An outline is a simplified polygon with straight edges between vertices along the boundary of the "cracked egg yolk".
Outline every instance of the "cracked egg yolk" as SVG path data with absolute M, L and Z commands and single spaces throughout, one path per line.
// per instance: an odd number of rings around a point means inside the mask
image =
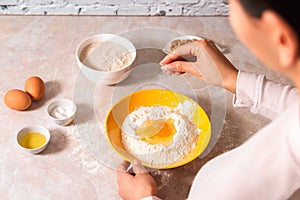
M 174 125 L 174 120 L 172 119 L 160 119 L 156 120 L 148 120 L 144 122 L 141 126 L 135 129 L 135 133 L 141 140 L 146 142 L 150 144 L 161 144 L 165 146 L 166 146 L 170 145 L 173 141 L 173 137 L 176 132 L 176 129 Z

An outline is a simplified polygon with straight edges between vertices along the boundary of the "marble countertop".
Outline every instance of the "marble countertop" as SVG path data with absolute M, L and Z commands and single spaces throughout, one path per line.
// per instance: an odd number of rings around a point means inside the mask
M 0 162 L 0 199 L 119 199 L 118 195 L 115 168 L 122 159 L 110 149 L 103 133 L 103 121 L 108 110 L 117 100 L 134 91 L 145 88 L 161 87 L 171 89 L 189 96 L 200 104 L 210 117 L 212 124 L 212 141 L 205 152 L 197 159 L 181 167 L 165 170 L 155 170 L 151 171 L 158 185 L 159 196 L 164 199 L 183 199 L 187 198 L 190 187 L 197 172 L 206 162 L 218 155 L 240 145 L 269 121 L 260 116 L 251 114 L 247 109 L 233 109 L 232 104 L 232 94 L 218 88 L 208 86 L 203 82 L 187 74 L 179 76 L 170 76 L 163 74 L 158 63 L 165 54 L 161 51 L 167 41 L 175 36 L 184 35 L 195 35 L 215 40 L 223 49 L 225 54 L 239 69 L 267 74 L 269 78 L 281 81 L 287 81 L 281 77 L 261 67 L 260 63 L 245 48 L 234 35 L 226 17 L 107 17 L 85 16 L 0 16 L 0 58 L 1 73 L 0 80 L 1 84 L 0 89 L 0 122 L 0 149 L 1 153 Z M 101 33 L 111 33 L 120 34 L 131 40 L 138 49 L 135 67 L 129 77 L 119 84 L 112 86 L 105 86 L 98 83 L 93 83 L 86 79 L 80 71 L 77 65 L 75 55 L 76 47 L 85 37 Z M 3 97 L 8 90 L 16 88 L 24 89 L 25 80 L 32 75 L 38 75 L 45 81 L 46 87 L 45 95 L 42 100 L 34 102 L 27 111 L 15 111 L 10 109 L 4 104 Z M 49 145 L 42 153 L 35 155 L 28 154 L 19 149 L 15 140 L 17 132 L 25 126 L 34 124 L 42 125 L 50 130 L 51 138 Z M 73 100 L 78 108 L 74 122 L 68 126 L 57 126 L 46 116 L 46 108 L 49 103 L 58 98 L 65 98 Z

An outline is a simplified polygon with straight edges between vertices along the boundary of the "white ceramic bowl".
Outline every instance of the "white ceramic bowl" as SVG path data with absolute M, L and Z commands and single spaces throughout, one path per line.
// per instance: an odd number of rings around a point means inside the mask
M 77 108 L 75 102 L 74 104 L 71 100 L 65 99 L 57 99 L 59 100 L 55 100 L 48 105 L 47 109 L 47 113 L 49 117 L 52 121 L 58 125 L 65 126 L 69 124 L 74 120 L 74 116 L 76 112 Z
M 183 35 L 185 36 L 180 36 L 172 39 L 168 42 L 162 50 L 167 54 L 171 53 L 171 50 L 170 49 L 172 41 L 177 40 L 187 39 L 191 40 L 195 39 L 196 40 L 201 40 L 202 38 L 197 36 L 187 35 Z
M 165 46 L 162 50 L 163 52 L 167 54 L 171 53 L 171 49 L 170 51 L 172 41 L 177 40 L 186 40 L 184 39 L 193 40 L 200 40 L 205 38 L 203 38 L 198 36 L 190 35 L 185 35 L 181 36 L 171 39 Z M 219 50 L 223 52 L 224 51 L 217 43 L 216 46 L 217 46 Z
M 16 136 L 17 143 L 20 148 L 26 152 L 33 154 L 35 154 L 39 153 L 45 149 L 47 147 L 50 140 L 50 133 L 47 128 L 46 128 L 42 126 L 36 125 L 32 125 L 34 126 L 29 126 L 22 128 L 17 134 L 17 138 Z M 21 142 L 22 138 L 28 134 L 33 132 L 37 132 L 41 134 L 45 137 L 46 140 L 44 144 L 43 145 L 36 148 L 30 148 L 22 145 Z
M 109 85 L 113 85 L 118 83 L 122 81 L 128 77 L 133 66 L 136 56 L 136 49 L 132 42 L 125 38 L 121 36 L 113 34 L 99 34 L 97 35 L 91 36 L 83 40 L 78 46 L 76 50 L 76 57 L 77 63 L 78 65 L 85 77 L 94 82 L 101 81 L 102 84 Z M 80 60 L 81 54 L 84 48 L 93 43 L 98 42 L 104 42 L 106 41 L 114 42 L 116 43 L 120 45 L 121 45 L 127 49 L 131 56 L 131 59 L 128 65 L 124 66 L 121 68 L 117 70 L 113 71 L 103 71 L 92 68 L 86 65 Z

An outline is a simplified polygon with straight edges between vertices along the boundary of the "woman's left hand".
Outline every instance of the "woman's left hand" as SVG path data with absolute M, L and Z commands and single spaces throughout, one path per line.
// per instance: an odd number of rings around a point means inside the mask
M 127 169 L 130 163 L 126 161 L 123 161 L 119 166 L 117 170 L 117 180 L 119 188 L 119 196 L 125 200 L 139 200 L 145 197 L 150 196 L 156 196 L 157 194 L 157 187 L 155 182 L 153 178 L 146 170 L 138 161 L 134 161 L 133 164 L 133 170 L 134 174 L 127 172 Z

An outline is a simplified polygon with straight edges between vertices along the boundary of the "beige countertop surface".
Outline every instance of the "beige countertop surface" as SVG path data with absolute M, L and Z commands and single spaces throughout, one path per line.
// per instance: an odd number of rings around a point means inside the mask
M 222 89 L 210 86 L 188 74 L 177 76 L 173 75 L 169 76 L 162 72 L 158 63 L 165 55 L 162 50 L 168 40 L 181 35 L 195 35 L 211 39 L 217 42 L 234 65 L 243 70 L 264 73 L 271 79 L 286 82 L 284 78 L 265 69 L 244 46 L 240 43 L 230 27 L 228 18 L 224 17 L 108 17 L 86 16 L 0 16 L 0 58 L 0 94 L 1 98 L 0 105 L 0 152 L 0 199 L 103 199 L 119 199 L 118 195 L 115 168 L 122 160 L 110 147 L 107 142 L 103 130 L 103 122 L 109 109 L 117 100 L 134 91 L 146 88 L 166 88 L 185 94 L 199 103 L 207 113 L 211 121 L 212 127 L 212 139 L 206 151 L 198 158 L 183 166 L 172 169 L 151 171 L 158 185 L 159 196 L 164 199 L 183 199 L 187 198 L 190 187 L 197 172 L 209 160 L 241 144 L 269 121 L 258 115 L 253 115 L 245 108 L 232 108 L 232 94 Z M 86 37 L 102 33 L 111 33 L 120 34 L 131 40 L 137 49 L 137 58 L 134 69 L 126 80 L 113 86 L 107 86 L 87 80 L 77 66 L 75 55 L 77 45 Z M 24 89 L 25 80 L 32 75 L 40 76 L 45 82 L 46 89 L 44 98 L 33 103 L 27 111 L 15 111 L 8 108 L 4 103 L 3 99 L 6 92 L 11 89 Z M 49 129 L 51 134 L 51 139 L 48 147 L 41 154 L 32 155 L 22 151 L 16 144 L 15 138 L 18 131 L 25 126 L 34 124 L 41 125 Z M 63 98 L 74 100 L 78 108 L 74 122 L 67 126 L 58 126 L 51 121 L 46 114 L 46 107 L 52 100 Z

